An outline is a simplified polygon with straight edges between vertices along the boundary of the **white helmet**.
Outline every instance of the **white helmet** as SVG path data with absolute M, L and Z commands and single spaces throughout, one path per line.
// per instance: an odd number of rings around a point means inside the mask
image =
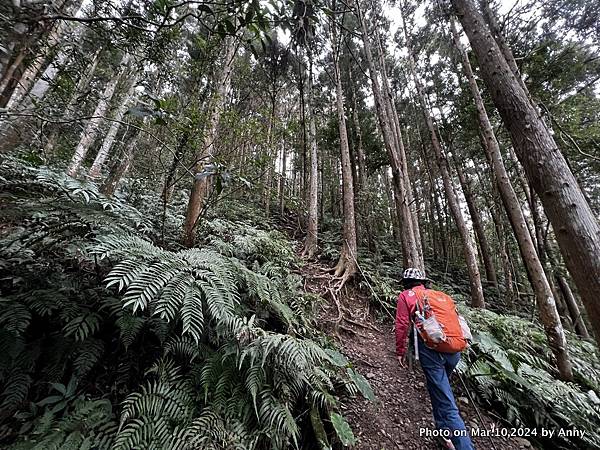
M 405 270 L 404 270 L 402 279 L 408 279 L 419 280 L 428 281 L 428 280 L 425 275 L 420 269 L 414 268 L 409 268 Z

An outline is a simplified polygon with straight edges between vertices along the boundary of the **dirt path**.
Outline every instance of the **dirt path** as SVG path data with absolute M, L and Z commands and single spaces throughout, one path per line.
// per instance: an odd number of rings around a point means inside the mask
M 362 450 L 391 450 L 434 449 L 439 448 L 434 438 L 420 435 L 434 429 L 431 406 L 422 371 L 419 367 L 414 370 L 400 369 L 395 354 L 395 343 L 391 319 L 382 324 L 376 323 L 371 315 L 364 313 L 368 311 L 368 299 L 362 298 L 351 289 L 344 289 L 336 295 L 332 287 L 335 281 L 323 274 L 326 267 L 308 263 L 303 269 L 306 291 L 318 294 L 329 300 L 320 310 L 319 323 L 323 330 L 334 337 L 345 354 L 368 380 L 378 400 L 371 402 L 358 395 L 342 405 L 343 412 L 359 441 L 355 448 Z M 454 389 L 462 416 L 468 427 L 482 428 L 501 427 L 498 422 L 482 411 L 485 426 L 483 427 L 473 407 L 456 385 L 458 380 L 454 379 Z M 476 449 L 506 450 L 511 449 L 534 448 L 525 439 L 493 437 L 493 445 L 488 437 L 473 437 Z M 340 311 L 344 318 L 340 321 Z

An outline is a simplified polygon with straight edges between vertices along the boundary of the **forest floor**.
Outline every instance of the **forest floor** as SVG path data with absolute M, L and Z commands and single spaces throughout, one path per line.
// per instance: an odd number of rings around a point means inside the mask
M 322 304 L 318 319 L 321 329 L 334 338 L 345 355 L 350 359 L 361 374 L 367 378 L 376 396 L 376 401 L 372 402 L 359 395 L 346 399 L 342 406 L 343 414 L 350 424 L 358 441 L 356 448 L 362 450 L 419 450 L 440 448 L 435 438 L 419 435 L 434 428 L 430 399 L 425 384 L 425 378 L 419 366 L 413 370 L 400 368 L 395 353 L 395 341 L 391 316 L 383 322 L 376 320 L 373 313 L 369 311 L 369 299 L 348 285 L 336 294 L 335 287 L 336 280 L 327 272 L 328 266 L 308 261 L 302 268 L 306 292 L 318 294 L 329 301 Z M 453 382 L 455 395 L 463 418 L 467 426 L 483 429 L 502 428 L 502 424 L 488 412 L 482 411 L 484 426 L 482 426 L 476 410 L 458 384 L 458 379 L 455 375 Z M 500 450 L 534 448 L 530 442 L 521 438 L 493 437 L 493 445 L 489 437 L 473 437 L 474 444 L 477 449 Z

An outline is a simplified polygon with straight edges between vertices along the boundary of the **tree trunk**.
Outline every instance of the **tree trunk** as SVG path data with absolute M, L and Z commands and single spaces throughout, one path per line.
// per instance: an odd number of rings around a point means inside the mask
M 297 195 L 305 201 L 308 194 L 305 188 L 307 187 L 307 156 L 308 152 L 307 145 L 307 139 L 306 110 L 304 87 L 304 77 L 302 65 L 303 55 L 298 60 L 298 86 L 300 101 L 300 108 L 301 130 L 300 137 L 301 141 L 300 156 L 301 162 L 300 166 L 301 170 L 301 176 L 298 185 L 300 189 L 300 195 Z M 301 56 L 303 47 L 296 47 L 296 53 Z
M 527 92 L 525 85 L 522 78 L 514 56 L 503 35 L 500 27 L 497 22 L 496 18 L 489 5 L 489 0 L 479 0 L 483 16 L 504 58 L 508 64 L 516 79 L 523 89 L 523 90 Z
M 216 76 L 217 86 L 211 104 L 211 113 L 203 144 L 197 156 L 195 170 L 196 176 L 193 183 L 187 208 L 183 231 L 183 243 L 188 247 L 194 246 L 196 226 L 207 197 L 209 188 L 209 176 L 197 176 L 203 172 L 207 159 L 211 159 L 214 153 L 217 136 L 218 126 L 225 103 L 225 98 L 230 85 L 237 45 L 233 38 L 229 37 L 225 45 L 224 54 L 223 68 L 218 78 Z
M 321 189 L 318 189 L 319 195 L 319 199 L 318 203 L 319 207 L 319 213 L 318 220 L 323 221 L 325 213 L 325 189 L 324 176 L 325 162 L 325 158 L 321 157 L 319 165 L 319 179 L 318 186 Z M 296 172 L 294 170 L 294 175 Z
M 0 70 L 2 70 L 2 76 L 0 80 L 0 108 L 4 108 L 12 95 L 14 89 L 18 89 L 23 76 L 28 67 L 22 68 L 23 63 L 28 55 L 34 55 L 33 64 L 40 53 L 39 49 L 46 50 L 49 46 L 39 42 L 44 40 L 47 44 L 49 36 L 58 28 L 65 26 L 65 22 L 47 21 L 31 21 L 30 18 L 38 14 L 47 13 L 50 2 L 52 10 L 72 14 L 82 5 L 80 0 L 72 1 L 68 0 L 64 1 L 45 2 L 35 1 L 23 1 L 13 0 L 11 7 L 15 11 L 12 15 L 15 20 L 11 23 L 10 18 L 7 23 L 12 26 L 13 35 L 9 37 L 9 42 L 2 42 L 3 50 L 0 54 L 5 53 L 7 57 L 0 56 Z M 2 21 L 7 22 L 5 16 Z M 7 4 L 11 2 L 3 1 Z M 15 77 L 15 73 L 20 74 Z M 12 14 L 8 13 L 9 18 Z M 48 55 L 41 52 L 44 56 Z M 31 66 L 31 60 L 28 65 Z M 4 9 L 4 13 L 8 12 Z
M 343 277 L 340 286 L 356 273 L 357 267 L 356 261 L 357 257 L 357 241 L 355 225 L 354 194 L 350 154 L 345 115 L 344 101 L 339 61 L 338 35 L 336 22 L 332 18 L 330 22 L 333 53 L 333 63 L 336 98 L 336 104 L 340 143 L 343 201 L 343 242 L 339 260 L 335 268 L 335 277 Z
M 266 157 L 267 163 L 267 167 L 265 171 L 265 180 L 263 184 L 263 202 L 266 217 L 270 216 L 271 191 L 272 187 L 273 177 L 275 170 L 274 156 L 276 153 L 273 148 L 273 137 L 275 124 L 276 110 L 276 95 L 275 93 L 271 100 L 271 105 L 268 125 L 267 134 Z
M 532 202 L 531 192 L 533 192 L 531 185 L 526 178 L 524 171 L 520 164 L 512 146 L 508 146 L 507 157 L 513 162 L 512 169 L 512 174 L 510 170 L 511 167 L 507 168 L 510 178 L 516 181 L 515 190 L 525 217 L 525 222 L 535 246 L 539 253 L 540 246 L 542 243 L 537 240 L 537 236 L 535 230 L 535 225 L 533 221 L 533 212 L 529 209 Z M 539 254 L 540 258 L 544 266 L 543 255 Z M 523 194 L 521 197 L 518 187 Z
M 92 80 L 99 61 L 99 56 L 103 48 L 99 48 L 94 54 L 85 72 L 78 81 L 73 93 L 64 109 L 64 111 L 61 117 L 61 122 L 67 122 L 73 115 L 75 105 L 79 102 L 80 98 L 87 89 Z M 59 133 L 63 126 L 63 123 L 56 125 L 48 138 L 44 148 L 44 153 L 51 153 L 53 150 L 59 135 Z
M 503 120 L 509 131 L 517 155 L 542 203 L 554 230 L 567 267 L 577 287 L 595 330 L 597 340 L 600 344 L 600 302 L 597 295 L 600 290 L 600 226 L 550 132 L 529 99 L 528 94 L 515 77 L 492 35 L 485 25 L 482 17 L 471 0 L 452 0 L 480 64 L 482 75 Z
M 282 164 L 281 174 L 279 180 L 278 188 L 279 196 L 279 211 L 281 216 L 283 216 L 285 211 L 285 198 L 286 184 L 287 164 L 287 160 L 286 143 L 283 139 L 281 146 L 281 158 Z M 317 176 L 318 178 L 318 171 Z
M 57 41 L 51 44 L 59 49 L 58 54 L 52 62 L 48 65 L 39 78 L 36 79 L 37 72 L 30 79 L 35 81 L 28 83 L 31 88 L 28 92 L 25 91 L 21 93 L 22 97 L 16 100 L 14 93 L 10 103 L 15 100 L 14 108 L 20 106 L 19 110 L 25 110 L 33 107 L 35 102 L 43 99 L 50 88 L 51 84 L 65 64 L 69 55 L 61 46 L 61 40 L 64 39 L 68 23 L 62 29 L 60 25 L 55 29 L 56 35 L 51 35 L 49 38 Z M 83 31 L 83 27 L 79 27 L 74 33 L 71 39 L 78 42 Z M 49 49 L 46 49 L 44 54 L 47 54 Z M 6 109 L 10 109 L 9 104 Z
M 73 177 L 76 176 L 91 146 L 94 142 L 99 132 L 100 127 L 104 121 L 104 116 L 107 111 L 118 84 L 121 78 L 127 69 L 130 59 L 130 54 L 125 54 L 122 59 L 117 73 L 107 84 L 100 98 L 96 107 L 83 132 L 67 171 L 68 174 Z
M 5 71 L 1 80 L 0 81 L 0 107 L 5 107 L 10 98 L 10 94 L 7 92 L 6 96 L 4 93 L 8 88 L 14 78 L 14 74 L 21 65 L 26 55 L 25 49 L 22 49 L 9 64 Z
M 31 61 L 23 68 L 21 68 L 22 72 L 18 70 L 23 62 L 25 54 L 19 54 L 13 63 L 9 67 L 5 76 L 0 85 L 1 91 L 4 95 L 2 105 L 7 111 L 15 111 L 35 81 L 38 73 L 47 61 L 46 59 L 52 45 L 56 44 L 54 41 L 58 36 L 56 27 L 50 33 L 48 37 L 48 43 L 42 47 L 41 52 L 35 55 Z M 59 24 L 60 29 L 63 24 Z
M 492 253 L 486 236 L 483 222 L 475 201 L 471 188 L 470 183 L 465 176 L 460 163 L 457 159 L 456 155 L 453 155 L 456 169 L 460 184 L 462 188 L 470 215 L 472 219 L 474 231 L 478 240 L 484 267 L 486 272 L 486 280 L 493 286 L 497 287 L 497 281 L 496 272 L 492 257 Z
M 406 152 L 404 141 L 397 110 L 392 93 L 388 77 L 384 50 L 377 27 L 375 27 L 375 37 L 378 45 L 379 53 L 379 63 L 385 102 L 388 116 L 392 122 L 392 132 L 394 137 L 398 155 L 402 169 L 402 178 L 404 187 L 405 195 L 402 205 L 401 220 L 411 220 L 412 236 L 413 242 L 411 251 L 415 252 L 414 261 L 412 267 L 419 268 L 424 271 L 423 249 L 421 243 L 421 235 L 419 222 L 418 207 L 415 201 L 412 186 L 411 179 L 409 175 Z
M 135 89 L 136 81 L 136 77 L 132 77 L 134 78 L 130 81 L 131 85 L 130 89 L 120 101 L 120 104 L 116 111 L 109 129 L 104 139 L 101 147 L 97 154 L 95 159 L 88 173 L 88 177 L 93 180 L 98 178 L 101 174 L 102 169 L 112 147 L 121 126 L 123 117 L 127 111 Z
M 447 200 L 462 241 L 463 252 L 466 262 L 469 275 L 471 291 L 471 306 L 484 308 L 485 304 L 479 269 L 473 241 L 461 211 L 459 201 L 452 182 L 448 168 L 448 162 L 444 154 L 430 113 L 427 104 L 420 80 L 417 76 L 407 29 L 403 17 L 403 24 L 409 55 L 408 60 L 410 68 L 419 98 L 422 111 L 430 136 L 435 155 L 442 178 Z
M 500 193 L 519 245 L 523 261 L 527 269 L 535 294 L 541 321 L 544 326 L 551 348 L 557 361 L 557 365 L 562 378 L 566 380 L 572 379 L 572 369 L 567 349 L 566 340 L 552 291 L 528 229 L 515 192 L 511 184 L 503 162 L 498 143 L 489 119 L 466 53 L 462 46 L 453 21 L 450 21 L 455 43 L 461 55 L 461 60 L 478 113 L 479 126 L 483 137 L 482 141 L 489 160 L 492 166 Z
M 426 150 L 426 145 L 418 126 L 416 128 L 418 140 L 420 141 L 421 158 L 425 165 L 425 170 L 429 180 L 430 200 L 435 211 L 432 211 L 432 230 L 438 230 L 439 236 L 439 240 L 434 239 L 433 244 L 434 250 L 434 258 L 438 260 L 448 261 L 448 236 L 443 227 L 443 212 L 440 206 L 437 179 L 434 175 L 434 168 L 431 163 Z M 441 252 L 441 258 L 435 255 L 440 255 Z
M 309 51 L 309 64 L 307 90 L 307 94 L 309 129 L 308 137 L 310 153 L 310 164 L 308 198 L 308 210 L 307 233 L 303 254 L 308 258 L 312 258 L 316 253 L 318 246 L 318 154 L 314 102 L 312 64 L 312 55 Z
M 571 289 L 567 281 L 563 276 L 556 275 L 557 282 L 565 300 L 569 313 L 575 328 L 575 332 L 581 337 L 586 339 L 591 338 L 580 312 L 579 307 Z
M 358 111 L 358 101 L 356 91 L 355 81 L 352 75 L 351 68 L 349 72 L 353 106 L 352 109 L 352 119 L 356 137 L 355 147 L 356 149 L 356 156 L 358 164 L 358 183 L 359 191 L 365 188 L 367 175 L 366 166 L 366 157 L 364 151 L 362 132 Z
M 395 199 L 394 190 L 391 186 L 387 166 L 383 166 L 381 170 L 381 176 L 383 181 L 384 191 L 386 194 L 389 206 L 388 210 L 390 221 L 391 226 L 392 236 L 396 242 L 401 241 L 401 236 L 400 225 L 398 222 L 398 215 L 397 210 L 395 206 Z
M 120 181 L 129 169 L 133 160 L 137 147 L 137 145 L 140 135 L 138 131 L 129 141 L 123 153 L 122 159 L 119 161 L 115 161 L 106 179 L 99 190 L 104 194 L 109 197 L 113 196 Z
M 357 238 L 357 246 L 361 241 L 361 234 L 360 211 L 361 204 L 360 204 L 358 180 L 357 163 L 356 150 L 352 144 L 351 135 L 350 129 L 347 129 L 348 134 L 349 148 L 350 164 L 351 172 L 353 183 L 354 201 L 355 209 L 355 227 Z M 345 113 L 345 117 L 350 117 L 351 113 L 349 109 L 346 109 Z
M 37 81 L 41 70 L 47 63 L 48 57 L 55 46 L 59 45 L 70 23 L 63 21 L 59 21 L 51 30 L 47 36 L 46 41 L 39 52 L 29 64 L 20 77 L 15 89 L 7 99 L 5 106 L 7 110 L 12 111 L 16 110 Z M 78 1 L 68 9 L 72 11 L 71 14 L 76 14 L 82 2 Z M 60 52 L 57 58 L 58 65 L 65 61 L 66 55 L 64 52 Z M 59 70 L 54 66 L 56 72 Z M 54 72 L 53 76 L 57 75 Z
M 177 169 L 178 165 L 183 164 L 182 162 L 190 137 L 190 130 L 185 130 L 179 139 L 177 147 L 170 166 L 166 176 L 161 196 L 165 209 L 169 200 L 175 184 L 176 182 Z
M 542 227 L 541 218 L 543 211 L 540 211 L 537 197 L 532 187 L 528 185 L 529 196 L 528 194 L 529 203 L 528 205 L 533 225 L 534 246 L 536 245 L 537 253 L 555 298 L 558 312 L 564 327 L 566 330 L 573 331 L 573 324 L 568 306 L 566 304 L 565 296 L 557 285 L 557 266 L 554 258 L 549 258 L 549 251 Z
M 397 210 L 402 217 L 400 221 L 401 232 L 400 236 L 403 252 L 403 263 L 405 267 L 413 267 L 424 269 L 423 262 L 419 257 L 418 244 L 414 230 L 414 222 L 410 212 L 408 197 L 406 190 L 406 175 L 403 171 L 402 160 L 398 146 L 398 140 L 394 130 L 393 118 L 390 114 L 389 102 L 384 98 L 379 82 L 375 61 L 372 54 L 367 27 L 361 9 L 359 0 L 355 0 L 358 17 L 361 26 L 364 49 L 369 68 L 369 72 L 378 119 L 378 123 L 390 161 L 395 189 L 398 194 L 394 197 Z

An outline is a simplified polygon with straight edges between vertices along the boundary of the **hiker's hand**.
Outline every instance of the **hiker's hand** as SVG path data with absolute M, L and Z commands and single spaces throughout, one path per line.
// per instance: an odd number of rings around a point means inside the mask
M 407 368 L 406 356 L 405 355 L 403 356 L 397 356 L 398 361 L 401 368 Z

